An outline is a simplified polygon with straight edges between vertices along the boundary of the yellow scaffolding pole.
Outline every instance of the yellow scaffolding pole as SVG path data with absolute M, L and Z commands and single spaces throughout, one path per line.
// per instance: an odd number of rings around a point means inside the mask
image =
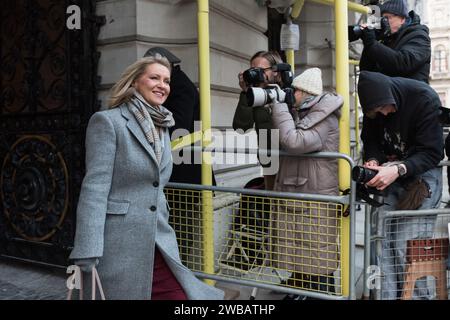
M 292 8 L 291 17 L 292 19 L 296 19 L 300 14 L 304 4 L 304 0 L 298 0 L 293 4 Z M 295 72 L 295 53 L 293 49 L 287 49 L 286 52 L 286 57 L 287 63 L 291 65 L 292 71 L 294 74 Z
M 298 0 L 293 4 L 292 9 L 291 15 L 292 19 L 296 19 L 300 14 L 304 4 L 304 0 Z
M 211 131 L 211 116 L 210 63 L 210 50 L 209 27 L 209 0 L 198 0 L 198 41 L 199 63 L 200 115 L 202 127 L 202 148 L 206 147 L 212 142 Z M 202 191 L 203 249 L 203 271 L 208 274 L 214 274 L 214 236 L 212 191 Z M 212 186 L 212 158 L 210 152 L 202 152 L 202 160 L 201 179 L 202 185 Z M 204 280 L 210 284 L 214 284 L 214 281 L 208 280 Z
M 295 73 L 295 63 L 294 50 L 292 49 L 287 49 L 285 53 L 286 53 L 286 58 L 287 62 L 291 67 L 292 72 Z
M 371 13 L 371 9 L 369 7 L 349 1 L 347 3 L 347 10 L 348 10 L 364 14 L 368 14 Z M 307 0 L 309 1 L 317 3 L 331 6 L 338 5 L 343 5 L 345 4 L 340 2 L 347 2 L 344 0 Z
M 348 5 L 347 1 L 339 0 L 334 2 L 335 6 L 335 22 L 336 52 L 336 90 L 344 99 L 344 103 L 342 109 L 341 117 L 339 121 L 340 131 L 340 135 L 339 152 L 350 155 L 350 108 L 349 104 L 350 100 L 349 93 L 349 60 L 347 27 L 348 21 Z M 350 218 L 346 217 L 342 219 L 341 238 L 341 251 L 342 267 L 341 265 L 343 296 L 349 296 L 350 282 Z M 350 166 L 344 161 L 339 159 L 339 184 L 340 190 L 346 190 L 350 188 Z

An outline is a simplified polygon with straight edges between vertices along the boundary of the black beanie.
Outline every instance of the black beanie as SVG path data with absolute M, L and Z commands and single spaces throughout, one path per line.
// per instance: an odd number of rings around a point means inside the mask
M 381 5 L 381 14 L 385 13 L 389 13 L 393 14 L 407 18 L 408 16 L 408 10 L 406 0 L 390 0 Z

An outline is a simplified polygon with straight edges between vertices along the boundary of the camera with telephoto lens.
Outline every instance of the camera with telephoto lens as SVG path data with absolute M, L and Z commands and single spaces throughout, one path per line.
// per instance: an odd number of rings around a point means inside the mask
M 248 89 L 246 94 L 248 106 L 253 107 L 257 107 L 266 105 L 274 102 L 278 102 L 285 103 L 289 106 L 291 106 L 295 103 L 294 90 L 291 86 L 293 78 L 293 76 L 290 65 L 286 63 L 281 63 L 273 66 L 272 70 L 275 72 L 279 72 L 281 81 L 281 87 L 276 84 L 269 84 L 266 88 L 252 87 Z
M 361 184 L 365 184 L 371 180 L 377 175 L 378 171 L 360 166 L 355 166 L 352 170 L 352 179 L 356 182 Z
M 372 9 L 372 13 L 368 15 L 366 24 L 368 29 L 375 29 L 376 39 L 381 40 L 390 34 L 390 26 L 387 18 L 380 16 L 380 9 L 381 11 L 379 1 L 366 1 L 365 5 Z M 363 29 L 359 25 L 355 25 L 352 29 L 353 33 L 350 37 L 350 41 L 360 40 L 363 34 Z

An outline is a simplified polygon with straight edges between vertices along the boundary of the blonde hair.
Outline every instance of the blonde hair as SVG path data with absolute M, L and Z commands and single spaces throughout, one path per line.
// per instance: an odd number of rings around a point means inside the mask
M 142 58 L 126 68 L 120 78 L 112 88 L 108 104 L 109 109 L 115 108 L 121 104 L 129 101 L 134 92 L 134 88 L 132 86 L 135 80 L 139 78 L 145 71 L 148 66 L 152 64 L 157 63 L 166 67 L 170 73 L 171 69 L 170 63 L 166 58 L 161 56 L 159 53 L 154 56 Z

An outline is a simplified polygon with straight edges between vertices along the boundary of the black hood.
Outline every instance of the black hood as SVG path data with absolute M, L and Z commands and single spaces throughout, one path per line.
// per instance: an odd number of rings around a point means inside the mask
M 358 85 L 358 93 L 363 112 L 365 113 L 370 110 L 383 105 L 392 104 L 398 109 L 401 104 L 402 100 L 400 93 L 394 88 L 391 78 L 380 73 L 367 71 L 361 71 L 360 73 Z
M 413 11 L 410 11 L 409 14 L 409 23 L 407 27 L 414 27 L 414 29 L 419 29 L 424 31 L 428 34 L 429 33 L 429 29 L 426 25 L 420 24 L 421 21 L 420 16 Z
M 410 25 L 415 25 L 420 24 L 421 20 L 419 15 L 412 10 L 411 10 L 408 15 L 409 15 L 410 23 Z
M 431 108 L 436 113 L 441 105 L 439 95 L 427 84 L 416 80 L 399 77 L 390 77 L 377 72 L 365 71 L 361 71 L 359 76 L 358 93 L 362 109 L 364 113 L 372 109 L 382 105 L 391 104 L 395 105 L 397 111 L 402 111 L 402 118 L 407 114 L 414 114 L 418 108 Z

